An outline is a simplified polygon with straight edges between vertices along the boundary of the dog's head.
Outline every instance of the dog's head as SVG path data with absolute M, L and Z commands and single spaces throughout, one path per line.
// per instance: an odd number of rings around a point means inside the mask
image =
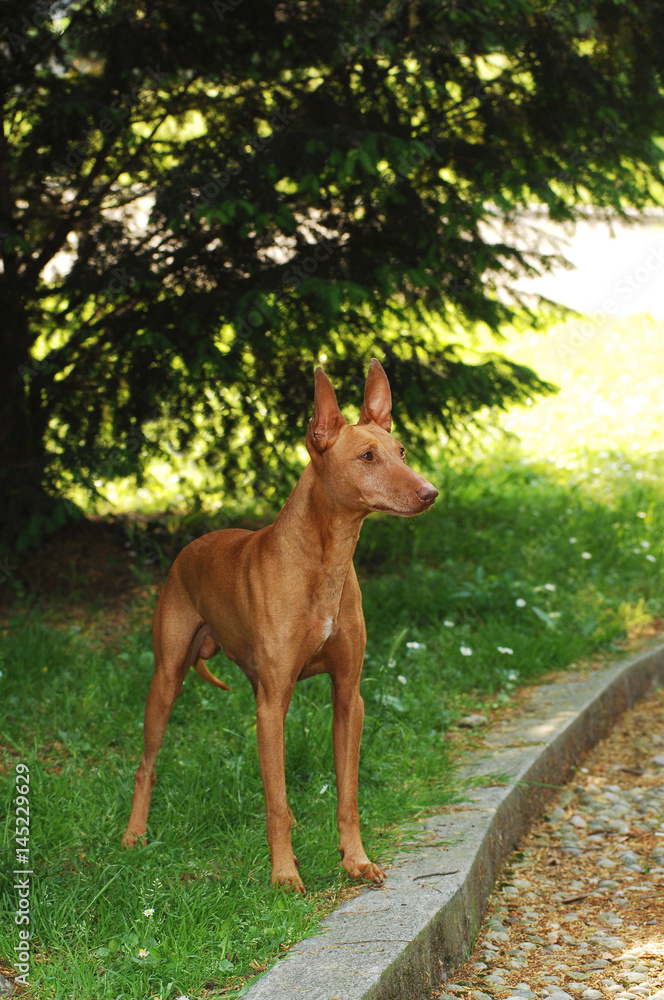
M 319 475 L 324 479 L 328 494 L 345 507 L 366 513 L 384 511 L 403 516 L 410 516 L 420 513 L 432 505 L 438 495 L 436 488 L 405 463 L 405 448 L 391 435 L 391 393 L 387 376 L 376 358 L 370 362 L 365 388 L 364 400 L 358 423 L 350 426 L 339 410 L 336 395 L 331 383 L 321 367 L 316 368 L 315 383 L 314 415 L 310 423 L 306 441 L 307 449 Z

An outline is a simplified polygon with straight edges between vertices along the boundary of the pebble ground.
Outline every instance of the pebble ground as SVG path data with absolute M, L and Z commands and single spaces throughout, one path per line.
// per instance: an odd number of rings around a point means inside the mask
M 660 690 L 620 718 L 610 735 L 583 761 L 570 784 L 561 790 L 502 871 L 489 902 L 473 953 L 440 989 L 431 993 L 432 1000 L 578 1000 L 638 1000 L 664 1000 L 664 692 Z

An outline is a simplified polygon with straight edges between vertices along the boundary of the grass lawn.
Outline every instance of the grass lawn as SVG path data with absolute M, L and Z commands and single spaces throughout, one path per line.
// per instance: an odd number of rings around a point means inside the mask
M 294 844 L 308 893 L 306 898 L 271 890 L 251 688 L 236 668 L 218 657 L 212 670 L 234 688 L 230 694 L 212 688 L 191 674 L 173 712 L 159 761 L 147 848 L 124 853 L 118 845 L 128 817 L 134 771 L 140 758 L 142 714 L 152 668 L 149 629 L 129 621 L 103 644 L 75 622 L 45 622 L 37 606 L 18 610 L 0 645 L 1 814 L 4 836 L 0 954 L 11 964 L 17 939 L 15 877 L 16 764 L 29 767 L 32 958 L 29 996 L 61 1000 L 233 997 L 293 942 L 314 931 L 321 914 L 347 891 L 348 881 L 337 862 L 329 681 L 319 677 L 299 685 L 286 723 L 287 779 L 295 819 Z M 462 713 L 508 703 L 517 686 L 582 658 L 623 649 L 627 637 L 656 629 L 664 611 L 663 417 L 655 374 L 664 370 L 664 329 L 644 320 L 629 326 L 615 322 L 571 353 L 557 350 L 571 328 L 560 328 L 549 341 L 523 339 L 508 351 L 563 387 L 561 395 L 505 417 L 513 437 L 464 459 L 445 456 L 428 475 L 442 491 L 434 510 L 416 519 L 370 518 L 363 529 L 357 556 L 369 639 L 362 688 L 366 709 L 360 780 L 361 823 L 369 855 L 386 862 L 399 840 L 399 825 L 451 803 L 461 794 L 447 733 Z

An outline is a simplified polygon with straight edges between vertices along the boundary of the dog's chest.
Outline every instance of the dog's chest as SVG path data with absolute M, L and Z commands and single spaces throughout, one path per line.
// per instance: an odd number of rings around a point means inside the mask
M 308 631 L 308 637 L 307 642 L 308 650 L 307 660 L 318 654 L 334 630 L 334 620 L 332 616 L 328 615 L 313 618 Z

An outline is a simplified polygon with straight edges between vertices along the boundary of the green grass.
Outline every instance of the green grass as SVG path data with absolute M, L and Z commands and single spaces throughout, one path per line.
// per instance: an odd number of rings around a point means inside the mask
M 269 889 L 269 868 L 251 689 L 237 669 L 219 658 L 213 670 L 234 688 L 230 695 L 213 689 L 191 674 L 173 712 L 159 761 L 147 849 L 123 852 L 118 845 L 128 816 L 134 772 L 140 756 L 142 714 L 152 666 L 148 629 L 129 626 L 108 646 L 79 634 L 76 626 L 46 627 L 35 608 L 19 614 L 0 646 L 0 719 L 3 783 L 1 811 L 5 840 L 0 954 L 11 957 L 15 943 L 14 768 L 20 760 L 30 767 L 33 960 L 31 978 L 35 997 L 63 999 L 236 996 L 259 968 L 316 928 L 320 915 L 349 884 L 337 861 L 329 682 L 319 677 L 298 686 L 287 721 L 287 782 L 296 824 L 293 840 L 309 895 L 305 899 Z M 606 416 L 574 404 L 569 395 L 597 363 L 596 392 L 631 368 L 618 350 L 605 353 L 604 362 L 581 353 L 561 396 L 506 419 L 524 422 L 523 443 L 497 446 L 478 457 L 441 461 L 431 477 L 442 490 L 434 510 L 416 519 L 372 518 L 364 525 L 357 557 L 369 636 L 362 691 L 366 707 L 360 782 L 361 823 L 369 855 L 386 861 L 398 840 L 398 825 L 452 802 L 462 794 L 446 732 L 462 712 L 508 703 L 518 685 L 601 651 L 617 653 L 625 639 L 664 614 L 664 507 L 661 500 L 664 457 L 657 447 L 658 401 L 645 410 L 640 443 L 604 433 Z M 645 373 L 636 366 L 631 391 L 622 380 L 619 399 L 633 399 Z M 643 326 L 643 363 L 653 367 L 655 344 Z M 556 440 L 537 438 L 537 422 L 555 427 Z M 633 340 L 629 363 L 637 364 L 640 346 Z M 599 447 L 590 451 L 582 439 L 594 437 Z

